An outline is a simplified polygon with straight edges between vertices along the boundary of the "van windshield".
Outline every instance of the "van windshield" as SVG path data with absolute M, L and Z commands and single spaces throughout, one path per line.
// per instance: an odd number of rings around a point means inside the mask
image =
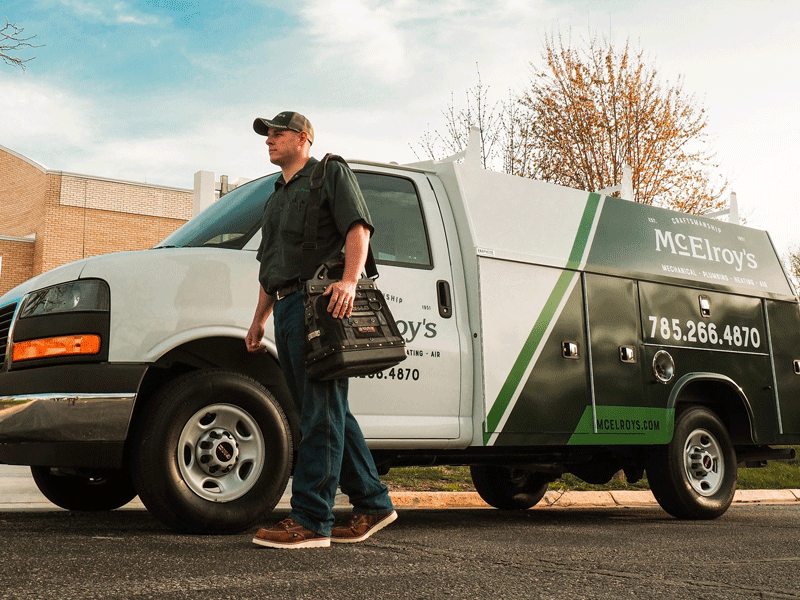
M 266 200 L 272 192 L 279 173 L 275 173 L 245 184 L 228 193 L 208 208 L 179 228 L 154 248 L 177 247 L 215 247 L 235 249 L 242 249 L 260 227 Z

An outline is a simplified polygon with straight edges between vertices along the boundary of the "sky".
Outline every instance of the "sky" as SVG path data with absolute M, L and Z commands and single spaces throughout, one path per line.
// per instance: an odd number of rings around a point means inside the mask
M 800 3 L 796 0 L 371 0 L 146 0 L 142 1 L 58 0 L 0 0 L 0 15 L 23 28 L 42 47 L 20 52 L 21 58 L 35 56 L 24 71 L 0 63 L 0 144 L 54 170 L 191 188 L 196 170 L 250 179 L 275 170 L 269 162 L 263 139 L 251 130 L 254 117 L 270 118 L 284 110 L 296 110 L 308 116 L 315 128 L 314 156 L 333 151 L 347 158 L 406 163 L 427 158 L 418 145 L 426 130 L 444 129 L 447 104 L 460 108 L 467 89 L 476 85 L 478 73 L 494 101 L 525 90 L 533 65 L 540 65 L 544 39 L 560 33 L 578 44 L 592 35 L 641 48 L 667 84 L 683 76 L 683 89 L 707 109 L 711 142 L 722 175 L 728 179 L 749 225 L 769 231 L 779 252 L 800 244 L 800 153 L 796 147 L 800 134 L 800 35 Z

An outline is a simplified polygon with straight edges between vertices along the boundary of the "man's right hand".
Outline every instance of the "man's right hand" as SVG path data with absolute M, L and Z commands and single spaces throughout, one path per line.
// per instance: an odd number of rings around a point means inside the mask
M 248 352 L 255 353 L 266 352 L 266 347 L 262 341 L 265 333 L 265 323 L 271 314 L 275 300 L 273 296 L 266 293 L 261 285 L 259 285 L 259 298 L 254 317 L 245 339 L 246 345 Z
M 246 345 L 248 352 L 255 353 L 266 352 L 266 346 L 263 344 L 262 339 L 264 337 L 265 329 L 264 325 L 254 321 L 249 330 L 245 339 Z

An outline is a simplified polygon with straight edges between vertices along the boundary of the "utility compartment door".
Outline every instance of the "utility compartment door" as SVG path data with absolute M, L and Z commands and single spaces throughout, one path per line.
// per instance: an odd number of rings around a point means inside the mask
M 638 407 L 645 406 L 642 378 L 643 348 L 639 316 L 638 289 L 636 282 L 632 280 L 591 274 L 586 274 L 586 290 L 591 341 L 592 367 L 596 405 L 604 407 Z
M 657 383 L 651 367 L 645 378 L 646 389 L 653 406 L 665 406 L 673 387 L 682 377 L 692 374 L 718 374 L 728 377 L 741 389 L 749 404 L 753 422 L 753 432 L 758 443 L 773 443 L 779 431 L 779 421 L 774 390 L 767 332 L 761 298 L 645 282 L 640 282 L 641 321 L 646 349 L 645 363 L 651 365 L 656 353 L 663 349 L 673 357 L 675 365 L 675 377 L 666 385 Z
M 783 433 L 790 434 L 800 434 L 800 310 L 796 302 L 766 301 L 772 345 L 776 388 L 780 410 Z
M 589 325 L 587 329 L 590 347 L 592 397 L 585 408 L 581 423 L 570 440 L 570 444 L 645 444 L 657 442 L 661 429 L 666 427 L 663 411 L 654 410 L 645 394 L 642 378 L 644 355 L 639 314 L 638 285 L 634 280 L 587 273 L 584 280 Z
M 459 415 L 461 379 L 461 351 L 454 306 L 453 279 L 442 217 L 430 184 L 424 174 L 411 171 L 395 171 L 377 167 L 369 170 L 356 165 L 354 169 L 375 226 L 371 244 L 380 275 L 377 282 L 389 305 L 407 344 L 407 358 L 396 367 L 374 375 L 350 379 L 350 406 L 368 440 L 454 439 L 460 436 Z
M 485 403 L 484 444 L 492 445 L 566 444 L 576 427 L 587 404 L 588 390 L 586 340 L 584 335 L 583 298 L 580 274 L 574 271 L 551 268 L 480 256 L 478 260 L 479 271 L 483 381 Z

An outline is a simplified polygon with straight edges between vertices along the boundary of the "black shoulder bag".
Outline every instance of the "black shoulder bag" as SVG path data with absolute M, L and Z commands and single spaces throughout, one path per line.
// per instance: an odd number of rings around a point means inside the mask
M 306 370 L 310 379 L 326 380 L 373 374 L 394 366 L 406 358 L 405 342 L 383 296 L 373 280 L 379 276 L 372 252 L 369 248 L 365 270 L 358 282 L 352 312 L 350 318 L 335 318 L 326 310 L 331 298 L 322 294 L 328 286 L 342 278 L 344 265 L 341 261 L 334 264 L 324 264 L 315 269 L 313 250 L 317 250 L 317 230 L 323 185 L 328 161 L 335 160 L 347 164 L 340 156 L 328 154 L 315 166 L 310 179 L 310 198 L 306 212 L 301 273 L 301 279 L 304 283 L 306 346 Z

